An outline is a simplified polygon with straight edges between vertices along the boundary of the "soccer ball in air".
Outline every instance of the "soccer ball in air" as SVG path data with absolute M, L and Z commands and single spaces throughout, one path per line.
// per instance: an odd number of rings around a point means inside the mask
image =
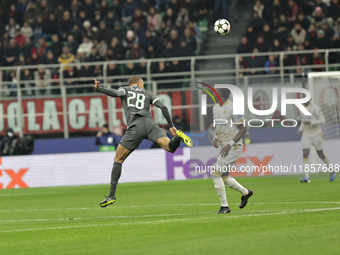
M 215 22 L 214 26 L 214 30 L 217 34 L 222 35 L 224 35 L 230 32 L 230 27 L 231 29 L 229 21 L 225 19 L 219 19 Z

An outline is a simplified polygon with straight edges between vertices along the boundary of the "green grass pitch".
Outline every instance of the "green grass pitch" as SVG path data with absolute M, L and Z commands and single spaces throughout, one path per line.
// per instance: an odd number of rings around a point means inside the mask
M 210 179 L 196 180 L 125 184 L 119 184 L 117 194 L 117 203 L 104 209 L 97 206 L 108 191 L 108 185 L 4 190 L 0 190 L 0 254 L 124 254 L 248 254 L 290 254 L 340 254 L 340 180 L 336 179 L 332 184 L 328 180 L 328 175 L 312 175 L 311 184 L 301 184 L 296 177 L 271 177 L 237 178 L 243 185 L 254 190 L 254 195 L 244 209 L 239 210 L 240 193 L 227 188 L 228 200 L 232 213 L 224 215 L 215 215 L 219 208 L 219 200 Z

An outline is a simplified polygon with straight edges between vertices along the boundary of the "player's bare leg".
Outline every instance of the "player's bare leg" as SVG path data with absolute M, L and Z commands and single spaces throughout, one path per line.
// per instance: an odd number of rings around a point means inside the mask
M 325 154 L 324 156 L 323 150 L 319 150 L 318 152 L 317 150 L 317 153 L 320 158 L 321 159 L 322 159 L 327 166 L 327 167 L 330 172 L 330 181 L 333 181 L 335 178 L 335 173 L 334 169 L 330 169 L 330 163 L 328 158 Z
M 308 159 L 310 151 L 309 149 L 303 149 L 303 159 L 304 169 L 303 167 L 305 176 L 304 178 L 300 178 L 300 182 L 305 183 L 310 183 L 309 174 L 309 159 Z
M 113 204 L 116 200 L 115 194 L 119 178 L 120 178 L 121 174 L 122 164 L 125 160 L 131 153 L 131 151 L 127 149 L 123 146 L 120 143 L 117 149 L 111 174 L 110 191 L 109 195 L 103 200 L 100 204 L 101 207 L 105 207 L 108 205 Z

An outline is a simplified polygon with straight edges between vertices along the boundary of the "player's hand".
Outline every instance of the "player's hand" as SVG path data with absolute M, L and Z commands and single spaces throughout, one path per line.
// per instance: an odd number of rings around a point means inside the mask
M 309 121 L 304 121 L 304 123 L 303 121 L 304 125 L 311 125 L 311 122 Z
M 172 136 L 175 136 L 177 131 L 176 127 L 173 127 L 168 130 L 171 132 Z
M 216 149 L 217 148 L 219 147 L 219 143 L 217 142 L 219 142 L 218 138 L 215 138 L 213 141 L 213 145 Z
M 228 143 L 221 151 L 220 155 L 223 157 L 227 156 L 231 148 L 231 147 Z
M 98 138 L 102 136 L 103 133 L 102 132 L 98 132 L 97 135 Z
M 297 133 L 297 136 L 301 136 L 301 132 L 300 129 Z
M 94 81 L 95 85 L 93 86 L 95 90 L 98 90 L 99 86 L 100 86 L 100 82 L 98 81 L 94 78 Z

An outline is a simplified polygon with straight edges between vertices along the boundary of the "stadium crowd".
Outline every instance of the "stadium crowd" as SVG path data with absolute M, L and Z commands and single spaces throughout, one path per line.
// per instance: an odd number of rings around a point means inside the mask
M 245 33 L 242 37 L 237 49 L 237 53 L 273 52 L 269 57 L 252 56 L 248 58 L 239 57 L 239 69 L 266 67 L 266 72 L 254 71 L 241 71 L 240 75 L 249 74 L 253 75 L 263 73 L 274 74 L 280 72 L 277 70 L 271 70 L 270 67 L 278 67 L 280 63 L 277 52 L 284 51 L 310 50 L 319 49 L 340 48 L 339 32 L 340 30 L 340 4 L 338 0 L 256 0 L 253 9 L 252 17 L 249 21 Z M 294 72 L 301 73 L 305 71 L 324 71 L 324 69 L 319 67 L 311 68 L 304 68 L 303 66 L 324 64 L 324 55 L 316 52 L 309 54 L 290 54 L 284 56 L 284 66 L 302 66 L 296 69 L 285 70 L 288 72 Z M 340 63 L 340 55 L 336 53 L 329 53 L 329 63 Z
M 0 6 L 0 66 L 22 66 L 20 80 L 25 80 L 21 87 L 32 88 L 36 87 L 40 89 L 27 89 L 26 94 L 53 93 L 52 85 L 58 86 L 57 80 L 62 71 L 64 79 L 71 78 L 82 78 L 82 82 L 67 81 L 67 85 L 78 84 L 86 84 L 94 77 L 100 78 L 102 74 L 102 65 L 82 66 L 81 63 L 116 60 L 127 60 L 190 56 L 197 54 L 198 45 L 197 41 L 201 39 L 201 34 L 195 23 L 199 19 L 208 18 L 213 8 L 213 1 L 205 0 L 137 0 L 32 0 L 3 0 Z M 123 67 L 115 64 L 109 64 L 107 72 L 108 76 L 141 74 L 146 73 L 146 61 L 137 65 L 130 63 Z M 152 65 L 152 72 L 175 72 L 189 68 L 188 64 L 175 61 Z M 0 81 L 13 81 L 12 88 L 16 88 L 16 70 L 9 71 L 0 71 Z M 57 68 L 43 68 L 40 64 L 66 64 L 64 71 Z M 24 65 L 37 65 L 36 69 L 25 69 Z M 67 66 L 68 63 L 80 63 L 76 67 Z M 113 78 L 108 81 L 113 83 Z

